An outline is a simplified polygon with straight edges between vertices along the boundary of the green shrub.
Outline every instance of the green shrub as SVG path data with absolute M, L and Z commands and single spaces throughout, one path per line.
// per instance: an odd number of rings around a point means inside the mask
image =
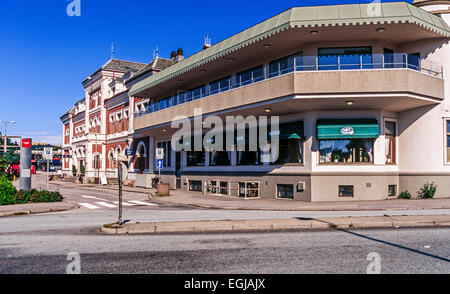
M 59 202 L 63 200 L 63 199 L 62 195 L 58 192 L 44 191 L 46 190 L 40 191 L 33 190 L 30 196 L 30 201 L 35 203 L 48 202 Z
M 17 191 L 15 187 L 13 185 L 6 177 L 7 176 L 0 176 L 0 205 L 8 205 L 15 204 L 15 198 Z
M 411 195 L 408 191 L 404 191 L 400 193 L 398 197 L 398 199 L 411 199 Z
M 81 165 L 80 168 L 80 173 L 83 177 L 85 174 L 85 169 L 84 165 Z
M 418 192 L 418 198 L 421 199 L 432 199 L 434 196 L 437 190 L 437 186 L 434 182 L 430 184 L 430 183 L 425 184 Z
M 16 195 L 15 203 L 18 204 L 22 204 L 26 203 L 30 201 L 31 193 L 32 192 L 22 191 L 18 191 Z
M 76 176 L 77 174 L 77 169 L 75 165 L 72 165 L 72 172 L 73 176 Z

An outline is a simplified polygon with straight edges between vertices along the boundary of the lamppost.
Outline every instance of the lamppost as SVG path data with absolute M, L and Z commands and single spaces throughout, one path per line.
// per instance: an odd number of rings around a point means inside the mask
M 4 124 L 5 128 L 4 141 L 4 155 L 6 155 L 7 149 L 7 125 L 10 124 L 14 124 L 17 122 L 13 121 L 0 121 L 0 123 Z

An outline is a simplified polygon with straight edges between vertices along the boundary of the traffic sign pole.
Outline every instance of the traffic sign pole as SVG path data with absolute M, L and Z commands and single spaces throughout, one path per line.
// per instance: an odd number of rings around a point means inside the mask
M 121 225 L 122 223 L 122 179 L 121 164 L 118 164 L 118 175 L 119 193 L 119 213 L 118 224 Z
M 47 175 L 46 179 L 47 177 L 46 181 L 47 191 L 49 191 L 49 161 L 47 158 Z

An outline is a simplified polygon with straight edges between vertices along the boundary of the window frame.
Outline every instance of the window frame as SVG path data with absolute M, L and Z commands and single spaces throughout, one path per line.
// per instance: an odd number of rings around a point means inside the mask
M 351 140 L 349 139 L 344 139 L 324 140 L 317 140 L 318 142 L 318 146 L 317 159 L 318 165 L 326 166 L 329 165 L 339 166 L 340 165 L 348 165 L 352 166 L 359 165 L 375 165 L 375 143 L 377 138 L 360 138 L 363 139 L 368 139 L 372 140 L 373 144 L 372 145 L 372 161 L 370 162 L 354 162 L 350 163 L 346 162 L 336 162 L 330 161 L 332 162 L 326 162 L 322 163 L 320 160 L 320 142 L 323 141 L 338 141 Z
M 276 184 L 276 199 L 289 200 L 294 200 L 295 198 L 295 193 L 294 184 Z M 281 187 L 287 188 L 285 187 L 290 186 L 292 187 L 292 198 L 288 197 L 281 197 L 279 196 L 280 188 Z M 286 190 L 285 193 L 286 195 Z
M 338 197 L 341 198 L 354 198 L 355 196 L 355 186 L 353 185 L 338 185 Z M 347 188 L 351 187 L 352 191 L 352 195 L 350 196 L 345 196 L 341 195 L 341 187 L 344 188 L 342 187 L 347 187 Z
M 385 164 L 394 166 L 399 164 L 399 152 L 398 127 L 398 121 L 397 119 L 389 118 L 384 118 L 383 121 L 383 132 L 385 141 L 384 144 L 386 141 L 386 136 L 393 136 L 391 135 L 386 135 L 386 122 L 395 123 L 395 139 L 394 143 L 395 151 L 394 149 L 395 154 L 394 155 L 395 161 L 390 163 L 387 162 L 387 157 L 385 160 Z M 386 149 L 386 144 L 385 147 Z
M 449 145 L 450 133 L 450 125 L 449 127 L 450 121 L 450 117 L 445 117 L 447 118 L 444 118 L 444 159 L 444 165 L 449 166 L 450 164 L 450 149 Z

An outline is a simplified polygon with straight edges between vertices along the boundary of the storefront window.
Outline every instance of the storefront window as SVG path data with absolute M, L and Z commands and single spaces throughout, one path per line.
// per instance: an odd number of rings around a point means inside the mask
M 196 166 L 205 166 L 205 152 L 203 151 L 188 151 L 186 152 L 187 156 L 187 166 L 195 167 Z
M 158 142 L 157 144 L 157 148 L 163 148 L 164 150 L 164 167 L 170 167 L 171 165 L 171 152 L 172 150 L 170 141 L 166 141 L 168 142 Z
M 273 164 L 277 165 L 281 165 L 291 163 L 303 164 L 303 141 L 299 139 L 286 139 L 284 140 L 280 140 L 279 147 L 279 155 L 278 160 Z
M 356 139 L 340 140 L 319 140 L 320 158 L 320 163 L 324 164 L 329 163 L 373 163 L 373 149 L 374 139 L 354 138 Z
M 385 141 L 386 145 L 385 148 L 386 164 L 395 164 L 396 162 L 396 124 L 395 122 L 385 121 Z
M 230 166 L 231 164 L 231 158 L 232 152 L 228 151 L 218 151 L 214 150 L 209 153 L 210 155 L 210 166 Z

